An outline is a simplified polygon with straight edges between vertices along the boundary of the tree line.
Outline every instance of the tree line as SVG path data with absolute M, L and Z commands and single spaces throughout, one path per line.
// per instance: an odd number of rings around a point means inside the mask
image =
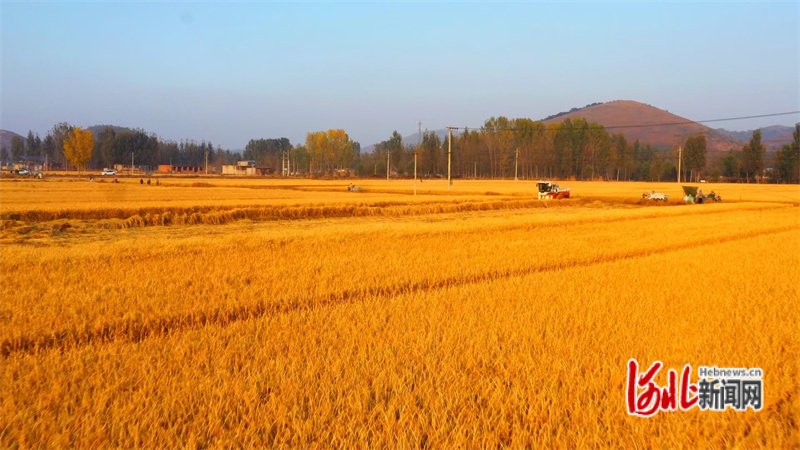
M 210 167 L 217 167 L 243 160 L 254 160 L 257 166 L 279 171 L 285 158 L 289 159 L 292 172 L 301 173 L 320 173 L 353 168 L 360 157 L 360 143 L 351 140 L 345 131 L 340 129 L 308 133 L 305 145 L 293 146 L 287 137 L 251 139 L 242 152 L 235 152 L 206 141 L 182 140 L 178 141 L 166 140 L 144 130 L 104 126 L 94 135 L 89 131 L 62 122 L 49 129 L 44 139 L 30 130 L 27 139 L 17 136 L 12 137 L 11 149 L 0 148 L 0 162 L 18 161 L 24 158 L 46 159 L 52 168 L 89 168 L 98 169 L 118 164 L 154 167 L 158 165 L 189 166 L 203 166 L 207 159 Z M 85 158 L 69 141 L 71 135 L 75 141 L 86 143 L 91 137 L 91 145 Z
M 388 162 L 390 172 L 402 175 L 412 173 L 416 154 L 418 173 L 424 176 L 444 176 L 447 172 L 447 151 L 451 152 L 451 170 L 454 177 L 523 178 L 558 178 L 631 180 L 648 179 L 676 179 L 677 171 L 668 150 L 661 150 L 637 141 L 630 143 L 622 133 L 610 134 L 602 125 L 577 118 L 549 124 L 524 118 L 510 119 L 501 116 L 489 118 L 480 129 L 465 129 L 453 137 L 453 143 L 448 142 L 448 136 L 441 140 L 435 132 L 425 132 L 416 146 L 403 146 L 397 131 L 386 141 L 379 143 L 371 155 L 364 155 L 360 164 L 362 172 L 385 173 Z
M 795 125 L 792 142 L 784 145 L 775 153 L 774 158 L 765 158 L 766 149 L 761 140 L 762 135 L 760 130 L 755 130 L 749 142 L 740 149 L 730 149 L 721 160 L 720 169 L 714 169 L 715 173 L 720 172 L 723 176 L 732 181 L 769 181 L 781 183 L 800 183 L 800 122 Z
M 733 148 L 723 152 L 709 151 L 705 134 L 692 135 L 675 148 L 657 148 L 637 141 L 629 142 L 623 133 L 610 133 L 601 125 L 578 117 L 548 124 L 528 119 L 510 119 L 501 116 L 489 118 L 480 129 L 465 129 L 453 137 L 453 142 L 449 144 L 447 135 L 441 140 L 436 133 L 425 131 L 415 145 L 403 145 L 401 136 L 395 131 L 390 138 L 376 145 L 373 153 L 363 155 L 356 168 L 359 173 L 377 175 L 388 173 L 404 176 L 413 173 L 415 155 L 418 175 L 437 177 L 447 175 L 447 151 L 451 151 L 451 171 L 453 177 L 494 178 L 535 178 L 624 180 L 647 181 L 676 181 L 680 170 L 681 180 L 696 181 L 707 179 L 714 181 L 800 183 L 800 125 L 796 123 L 793 142 L 785 145 L 774 156 L 768 156 L 759 129 L 754 132 L 750 141 L 741 148 Z
M 96 133 L 91 135 L 93 142 L 88 160 L 84 162 L 79 159 L 67 158 L 69 151 L 65 149 L 65 144 L 71 135 L 75 136 L 75 127 L 63 122 L 56 125 L 48 131 L 44 139 L 30 130 L 26 139 L 19 136 L 13 136 L 10 149 L 0 148 L 0 161 L 18 161 L 24 157 L 42 159 L 46 159 L 51 167 L 65 169 L 81 166 L 98 169 L 119 164 L 155 167 L 160 164 L 169 164 L 179 166 L 202 166 L 206 160 L 206 153 L 210 165 L 233 164 L 242 159 L 242 153 L 227 150 L 206 141 L 183 140 L 177 141 L 162 139 L 155 134 L 141 129 L 132 129 L 104 126 Z M 83 133 L 90 131 L 81 129 Z
M 364 176 L 411 176 L 416 159 L 417 174 L 424 177 L 441 177 L 447 174 L 448 148 L 451 152 L 451 170 L 454 177 L 538 179 L 542 178 L 658 181 L 677 180 L 680 160 L 681 180 L 697 181 L 704 179 L 744 182 L 800 182 L 800 123 L 796 124 L 792 143 L 784 145 L 773 157 L 768 158 L 758 129 L 744 146 L 710 154 L 704 134 L 691 136 L 678 148 L 655 148 L 648 144 L 628 141 L 623 133 L 610 133 L 601 125 L 578 117 L 548 124 L 525 118 L 511 119 L 501 116 L 489 118 L 479 129 L 463 129 L 453 137 L 452 143 L 433 132 L 422 133 L 415 145 L 404 145 L 401 135 L 396 131 L 386 140 L 376 144 L 373 152 L 362 154 L 359 143 L 350 139 L 344 129 L 308 132 L 304 145 L 293 146 L 287 138 L 251 139 L 242 153 L 215 147 L 210 142 L 189 140 L 171 141 L 140 129 L 121 129 L 105 125 L 93 138 L 90 157 L 82 165 L 97 169 L 132 162 L 140 166 L 172 165 L 202 166 L 207 158 L 211 167 L 234 163 L 242 159 L 255 161 L 257 165 L 278 171 L 287 158 L 292 172 L 320 176 L 348 171 Z M 43 138 L 29 130 L 27 139 L 14 135 L 11 149 L 0 148 L 2 161 L 17 160 L 22 156 L 45 157 L 56 166 L 80 166 L 66 157 L 65 143 L 74 129 L 68 123 L 58 123 Z

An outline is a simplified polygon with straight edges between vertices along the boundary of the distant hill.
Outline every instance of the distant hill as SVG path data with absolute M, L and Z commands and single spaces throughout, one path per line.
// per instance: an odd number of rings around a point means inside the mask
M 785 145 L 793 143 L 794 137 L 793 133 L 794 129 L 793 128 L 792 130 L 779 135 L 774 136 L 767 139 L 762 139 L 763 144 L 769 149 L 774 149 L 776 150 L 781 148 Z
M 762 139 L 769 139 L 786 134 L 787 133 L 791 134 L 794 128 L 792 127 L 781 125 L 776 125 L 760 128 L 762 135 Z M 723 129 L 716 129 L 719 131 L 737 139 L 744 141 L 748 141 L 752 136 L 754 130 L 740 131 L 731 131 Z
M 573 108 L 566 112 L 561 112 L 547 117 L 541 121 L 547 123 L 561 122 L 568 118 L 582 118 L 605 126 L 610 133 L 623 132 L 630 143 L 638 139 L 640 143 L 663 149 L 676 147 L 685 142 L 689 136 L 702 133 L 706 135 L 709 150 L 718 151 L 726 151 L 732 148 L 741 148 L 752 135 L 752 131 L 731 131 L 714 129 L 655 107 L 635 101 L 620 100 L 604 103 L 594 103 L 582 108 Z M 768 149 L 773 149 L 791 141 L 793 128 L 778 125 L 762 128 L 764 142 Z M 412 133 L 403 137 L 403 145 L 416 145 L 419 139 L 418 133 Z M 442 141 L 447 134 L 446 129 L 434 130 Z M 374 144 L 362 148 L 362 153 L 368 153 L 374 150 Z
M 589 121 L 598 123 L 607 128 L 610 133 L 623 132 L 630 143 L 636 140 L 643 144 L 649 144 L 657 148 L 672 148 L 681 144 L 691 135 L 702 133 L 706 135 L 709 150 L 725 150 L 743 146 L 743 141 L 722 132 L 652 106 L 634 101 L 620 100 L 586 107 L 543 121 L 546 123 L 561 122 L 567 118 L 583 118 Z M 679 123 L 679 125 L 663 125 Z M 640 124 L 645 126 L 630 126 Z
M 603 104 L 603 102 L 594 102 L 596 103 L 589 104 L 582 108 L 573 107 L 568 111 L 560 112 L 556 114 L 551 115 L 543 119 L 542 121 L 547 121 L 551 119 L 554 119 L 559 117 L 564 116 L 570 113 L 578 111 L 578 110 L 590 107 Z
M 5 130 L 0 130 L 0 148 L 6 148 L 6 150 L 10 152 L 12 144 L 12 140 L 14 136 L 18 136 L 25 139 L 25 137 L 11 131 Z
M 783 145 L 791 143 L 793 136 L 794 127 L 792 127 L 781 125 L 776 125 L 760 128 L 762 135 L 762 141 L 768 149 L 773 149 L 782 147 Z M 750 140 L 754 130 L 740 131 L 730 131 L 723 129 L 717 129 L 721 132 L 745 142 Z

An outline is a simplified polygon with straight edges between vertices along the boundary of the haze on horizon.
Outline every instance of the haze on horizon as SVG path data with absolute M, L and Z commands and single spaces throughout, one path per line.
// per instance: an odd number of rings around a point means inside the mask
M 0 127 L 22 134 L 30 129 L 44 136 L 53 125 L 63 121 L 82 126 L 110 124 L 144 129 L 166 139 L 206 140 L 230 149 L 242 149 L 250 139 L 288 137 L 293 144 L 303 143 L 307 132 L 341 127 L 364 146 L 387 139 L 395 129 L 404 134 L 415 133 L 417 120 L 430 130 L 451 126 L 479 127 L 489 116 L 526 117 L 534 120 L 591 103 L 622 99 L 643 102 L 693 120 L 746 116 L 800 110 L 800 2 L 690 3 L 272 3 L 112 2 L 66 3 L 2 3 L 2 79 Z M 734 131 L 776 124 L 791 125 L 800 119 L 797 115 L 712 124 Z

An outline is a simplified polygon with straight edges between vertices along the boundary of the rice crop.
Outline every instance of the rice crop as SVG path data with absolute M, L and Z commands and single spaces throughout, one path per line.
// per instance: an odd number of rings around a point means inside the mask
M 529 182 L 458 182 L 454 193 L 444 185 L 416 197 L 383 181 L 363 182 L 365 196 L 340 191 L 335 183 L 213 179 L 200 189 L 189 178 L 179 186 L 159 186 L 129 199 L 38 204 L 40 183 L 0 183 L 0 419 L 0 445 L 4 448 L 211 448 L 237 446 L 340 448 L 797 448 L 800 444 L 800 207 L 796 188 L 762 186 L 742 188 L 743 200 L 704 205 L 668 204 L 659 208 L 639 201 L 641 187 L 622 183 L 583 183 L 576 198 L 561 203 L 536 200 Z M 675 411 L 644 419 L 626 414 L 626 363 L 631 357 L 646 365 L 657 360 L 676 370 L 683 366 L 758 367 L 764 370 L 764 408 L 760 411 Z M 49 182 L 48 191 L 63 183 L 101 199 L 109 184 Z

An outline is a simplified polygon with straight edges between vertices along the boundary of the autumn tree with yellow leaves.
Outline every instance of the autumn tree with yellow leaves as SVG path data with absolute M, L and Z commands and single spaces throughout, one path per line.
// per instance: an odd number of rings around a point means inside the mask
M 69 162 L 83 171 L 88 163 L 91 159 L 94 145 L 94 140 L 90 130 L 84 130 L 80 127 L 76 126 L 72 128 L 63 142 L 64 150 L 64 155 Z
M 309 132 L 306 138 L 306 148 L 310 156 L 311 162 L 311 168 L 313 172 L 327 171 L 332 170 L 350 168 L 352 165 L 354 157 L 354 143 L 343 129 L 331 129 L 327 131 Z

